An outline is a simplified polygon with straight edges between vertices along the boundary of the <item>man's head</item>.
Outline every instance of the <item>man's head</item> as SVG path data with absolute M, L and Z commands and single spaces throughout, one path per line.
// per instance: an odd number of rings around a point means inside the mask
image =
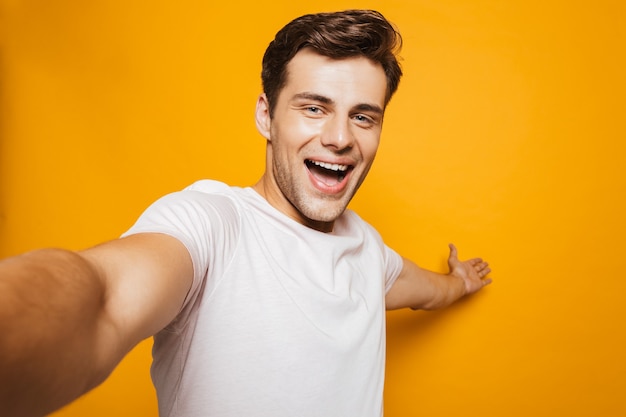
M 402 72 L 396 56 L 401 47 L 402 39 L 391 23 L 379 12 L 371 10 L 347 10 L 342 12 L 310 14 L 294 19 L 279 31 L 268 47 L 263 58 L 262 78 L 263 88 L 269 103 L 270 116 L 272 116 L 277 98 L 287 79 L 287 65 L 296 54 L 304 48 L 310 48 L 320 55 L 335 59 L 340 59 L 361 56 L 381 65 L 387 78 L 387 91 L 385 104 L 387 104 L 397 89 Z
M 263 67 L 264 92 L 257 101 L 256 118 L 257 129 L 267 140 L 266 171 L 255 188 L 273 206 L 291 218 L 309 227 L 325 232 L 333 230 L 335 220 L 339 218 L 364 180 L 373 162 L 378 148 L 386 105 L 397 88 L 401 70 L 394 54 L 400 45 L 400 37 L 391 24 L 378 13 L 371 11 L 347 11 L 304 16 L 293 21 L 279 32 L 264 56 Z

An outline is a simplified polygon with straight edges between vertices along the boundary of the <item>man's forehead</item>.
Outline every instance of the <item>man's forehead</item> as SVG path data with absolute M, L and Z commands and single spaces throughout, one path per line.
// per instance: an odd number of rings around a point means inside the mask
M 318 95 L 335 101 L 348 92 L 355 96 L 362 96 L 364 102 L 379 104 L 381 109 L 384 105 L 387 85 L 387 80 L 383 69 L 381 65 L 363 56 L 356 56 L 338 59 L 328 57 L 317 53 L 310 49 L 306 48 L 297 53 L 288 64 L 286 68 L 285 81 L 281 92 L 288 90 L 288 96 L 293 98 Z
M 312 67 L 318 67 L 332 65 L 337 66 L 357 62 L 359 67 L 366 69 L 374 69 L 378 70 L 384 75 L 384 71 L 382 65 L 378 62 L 374 61 L 363 55 L 356 55 L 339 58 L 335 58 L 320 54 L 311 48 L 303 48 L 295 54 L 293 58 L 287 63 L 287 70 L 296 67 L 304 67 L 309 69 Z

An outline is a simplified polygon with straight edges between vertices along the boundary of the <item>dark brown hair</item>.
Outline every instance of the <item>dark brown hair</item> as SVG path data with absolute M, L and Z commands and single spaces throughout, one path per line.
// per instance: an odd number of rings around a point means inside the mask
M 281 29 L 267 48 L 263 58 L 262 75 L 263 88 L 269 103 L 269 111 L 271 116 L 280 91 L 285 86 L 287 75 L 286 68 L 291 59 L 303 48 L 311 48 L 321 55 L 336 59 L 362 56 L 381 64 L 387 79 L 387 91 L 385 104 L 387 104 L 397 89 L 402 72 L 396 56 L 402 45 L 402 38 L 393 25 L 379 12 L 372 10 L 348 10 L 340 12 L 309 14 L 296 18 Z

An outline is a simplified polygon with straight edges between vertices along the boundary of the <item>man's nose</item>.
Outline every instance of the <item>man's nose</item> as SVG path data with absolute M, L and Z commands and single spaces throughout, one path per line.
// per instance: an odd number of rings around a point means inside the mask
M 324 146 L 332 148 L 336 151 L 340 151 L 347 148 L 350 148 L 354 145 L 355 139 L 349 117 L 340 117 L 336 115 L 325 124 L 321 137 L 321 141 Z

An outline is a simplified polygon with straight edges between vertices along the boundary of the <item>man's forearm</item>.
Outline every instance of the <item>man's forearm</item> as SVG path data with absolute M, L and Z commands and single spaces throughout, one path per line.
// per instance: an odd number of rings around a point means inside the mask
M 5 260 L 0 262 L 0 417 L 33 416 L 43 415 L 69 402 L 98 384 L 106 372 L 100 370 L 102 362 L 98 354 L 98 341 L 102 326 L 97 325 L 105 301 L 104 286 L 93 269 L 78 254 L 60 250 L 41 250 Z
M 428 283 L 424 286 L 429 286 L 431 295 L 429 299 L 421 304 L 413 307 L 414 309 L 433 310 L 447 307 L 465 295 L 465 288 L 462 280 L 450 274 L 443 274 L 420 268 L 420 272 Z
M 449 274 L 445 275 L 427 270 L 420 267 L 405 257 L 402 272 L 386 296 L 386 308 L 390 310 L 402 308 L 406 308 L 432 310 L 448 306 L 465 294 L 465 290 L 463 280 Z

